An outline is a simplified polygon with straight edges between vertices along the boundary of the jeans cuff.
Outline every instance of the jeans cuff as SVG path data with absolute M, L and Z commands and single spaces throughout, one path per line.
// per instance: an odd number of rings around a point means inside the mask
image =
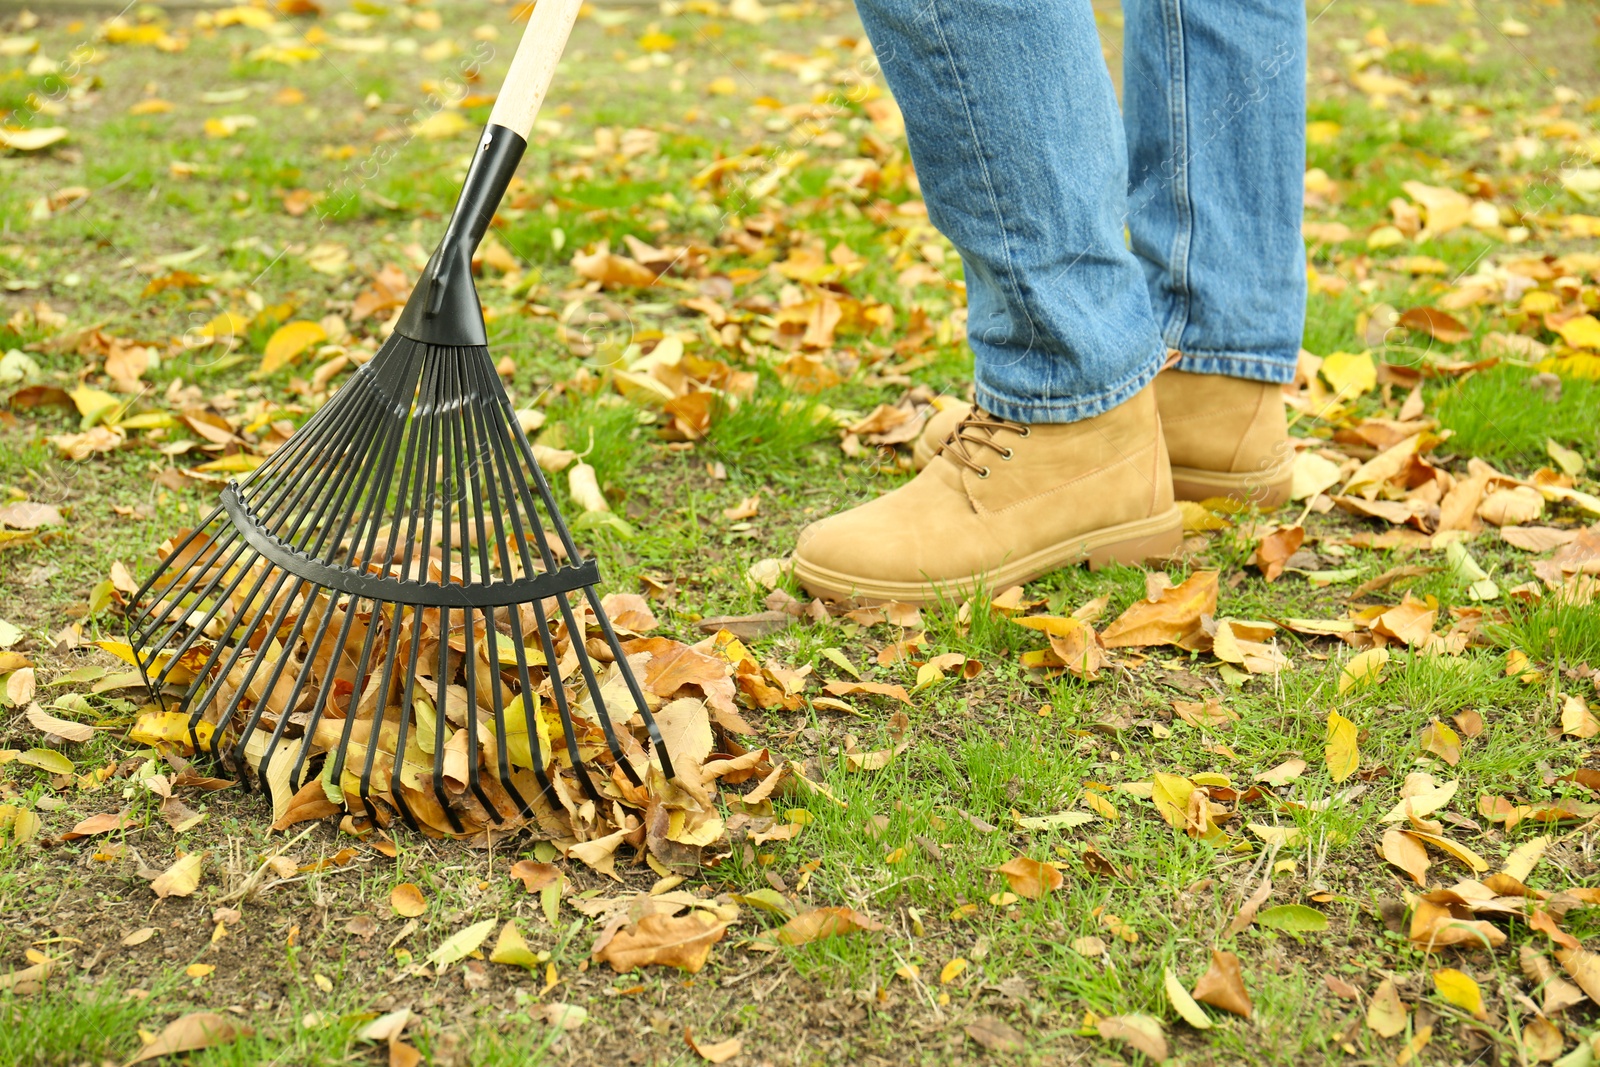
M 1024 424 L 1055 424 L 1077 422 L 1100 415 L 1125 402 L 1149 385 L 1161 368 L 1165 347 L 1151 354 L 1131 376 L 1095 395 L 1054 398 L 1020 397 L 1002 397 L 991 390 L 979 376 L 975 390 L 975 399 L 980 408 L 1000 418 Z
M 1220 375 L 1261 382 L 1280 384 L 1292 382 L 1295 378 L 1298 356 L 1297 350 L 1269 353 L 1184 351 L 1176 369 L 1191 373 Z

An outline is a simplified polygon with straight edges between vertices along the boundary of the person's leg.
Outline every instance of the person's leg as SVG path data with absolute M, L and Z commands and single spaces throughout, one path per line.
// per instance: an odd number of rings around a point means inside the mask
M 1090 0 L 1040 0 L 1027 4 L 981 0 L 859 0 L 858 9 L 905 119 L 908 140 L 931 220 L 957 247 L 964 263 L 978 404 L 995 415 L 1024 422 L 1069 422 L 1102 413 L 1132 396 L 1155 376 L 1164 350 L 1146 295 L 1141 267 L 1124 242 L 1126 155 L 1114 91 L 1100 51 Z
M 1166 344 L 1182 354 L 1177 368 L 1160 375 L 1157 390 L 1178 496 L 1196 499 L 1232 494 L 1274 504 L 1287 494 L 1291 456 L 1277 383 L 1292 382 L 1304 325 L 1305 271 L 1301 229 L 1304 163 L 1306 20 L 1303 0 L 1123 0 L 1127 26 L 1124 62 L 1124 119 L 1129 146 L 1129 232 L 1148 279 L 1150 300 Z
M 1037 0 L 1029 5 L 978 0 L 858 0 L 858 8 L 901 109 L 930 217 L 964 258 L 978 408 L 954 430 L 949 443 L 912 482 L 868 503 L 811 525 L 800 534 L 794 557 L 796 576 L 812 594 L 906 600 L 969 591 L 981 582 L 1000 589 L 1072 562 L 1138 562 L 1179 548 L 1182 517 L 1175 504 L 1151 383 L 1164 353 L 1139 265 L 1123 241 L 1126 169 L 1114 94 L 1101 56 L 1089 0 Z

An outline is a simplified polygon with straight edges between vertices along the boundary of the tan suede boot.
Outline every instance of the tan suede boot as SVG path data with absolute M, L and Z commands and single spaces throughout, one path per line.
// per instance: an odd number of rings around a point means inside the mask
M 1252 502 L 1263 507 L 1277 507 L 1288 499 L 1294 454 L 1288 442 L 1286 417 L 1278 386 L 1216 375 L 1201 375 L 1170 369 L 1156 376 L 1155 388 L 1172 466 L 1175 498 L 1182 500 L 1202 500 L 1220 497 Z M 912 451 L 914 469 L 922 470 L 940 450 L 972 406 L 956 400 L 929 418 Z
M 1155 391 L 1170 453 L 1175 496 L 1182 500 L 1230 498 L 1264 507 L 1277 507 L 1289 498 L 1294 454 L 1288 439 L 1285 407 L 1279 385 L 1223 376 L 1168 369 L 1156 376 Z
M 972 405 L 964 401 L 950 399 L 929 417 L 922 432 L 913 444 L 912 456 L 914 469 L 923 470 L 948 440 L 958 425 L 972 410 Z
M 802 585 L 816 596 L 922 603 L 939 595 L 965 596 L 981 583 L 996 591 L 1081 560 L 1096 568 L 1113 562 L 1136 563 L 1172 555 L 1182 546 L 1182 518 L 1175 504 L 1153 388 L 1148 387 L 1112 411 L 1078 423 L 1020 425 L 974 410 L 957 426 L 947 445 L 913 481 L 878 499 L 810 525 L 801 532 L 794 555 L 794 572 Z

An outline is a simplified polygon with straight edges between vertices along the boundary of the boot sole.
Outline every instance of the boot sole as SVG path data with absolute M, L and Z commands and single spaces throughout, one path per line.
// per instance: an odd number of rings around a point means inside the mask
M 1289 501 L 1292 482 L 1292 466 L 1286 466 L 1278 470 L 1262 472 L 1229 473 L 1175 466 L 1171 468 L 1174 495 L 1177 500 L 1199 501 L 1222 498 L 1273 510 Z
M 901 582 L 868 580 L 815 566 L 796 555 L 793 572 L 802 586 L 814 596 L 840 600 L 853 598 L 870 602 L 891 601 L 923 605 L 942 596 L 967 597 L 980 583 L 997 592 L 1069 565 L 1086 562 L 1092 571 L 1114 564 L 1138 564 L 1177 556 L 1183 545 L 1182 512 L 1175 506 L 1161 515 L 1094 531 L 1057 544 L 983 574 L 941 581 Z

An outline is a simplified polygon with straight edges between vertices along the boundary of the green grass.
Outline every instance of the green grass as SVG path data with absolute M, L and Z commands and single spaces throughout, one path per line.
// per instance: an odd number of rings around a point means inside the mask
M 1434 403 L 1441 422 L 1456 432 L 1448 446 L 1453 451 L 1524 467 L 1552 465 L 1545 448 L 1548 439 L 1591 456 L 1600 454 L 1600 429 L 1593 415 L 1600 403 L 1600 382 L 1570 377 L 1561 380 L 1559 399 L 1552 401 L 1542 389 L 1527 385 L 1535 371 L 1503 365 L 1466 377 L 1439 390 Z

